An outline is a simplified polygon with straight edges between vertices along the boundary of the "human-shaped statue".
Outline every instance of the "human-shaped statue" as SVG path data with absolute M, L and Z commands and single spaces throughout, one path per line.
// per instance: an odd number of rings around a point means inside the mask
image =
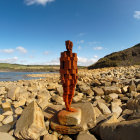
M 65 103 L 66 109 L 67 111 L 74 112 L 75 110 L 75 109 L 70 107 L 72 102 L 72 99 L 74 95 L 75 87 L 77 83 L 78 75 L 77 77 L 78 72 L 77 65 L 77 55 L 76 53 L 72 53 L 72 51 L 73 43 L 69 40 L 67 41 L 65 41 L 65 43 L 67 51 L 65 51 L 61 53 L 60 62 L 60 74 L 61 82 L 63 86 L 63 99 Z

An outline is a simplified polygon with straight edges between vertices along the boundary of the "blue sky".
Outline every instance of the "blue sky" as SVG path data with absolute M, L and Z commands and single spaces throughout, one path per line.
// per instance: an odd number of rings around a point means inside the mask
M 87 66 L 94 63 L 99 59 L 110 53 L 122 50 L 130 47 L 136 44 L 140 43 L 140 0 L 0 0 L 0 62 L 14 63 L 25 64 L 59 64 L 59 58 L 61 52 L 66 50 L 65 44 L 65 40 L 71 40 L 74 44 L 73 48 L 73 52 L 77 53 L 78 57 L 78 65 Z

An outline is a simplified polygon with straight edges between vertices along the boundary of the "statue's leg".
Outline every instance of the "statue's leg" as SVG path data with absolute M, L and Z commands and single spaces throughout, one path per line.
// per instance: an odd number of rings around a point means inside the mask
M 63 91 L 64 91 L 63 95 L 63 99 L 65 103 L 66 109 L 68 111 L 69 111 L 69 107 L 70 109 L 68 101 L 69 90 L 69 86 L 64 85 L 66 86 L 64 86 L 63 84 Z
M 71 85 L 70 88 L 70 94 L 68 96 L 68 100 L 69 106 L 71 106 L 72 101 L 74 94 L 75 89 L 75 85 Z M 69 111 L 74 112 L 76 110 L 70 107 L 70 109 L 69 110 Z
M 70 88 L 70 93 L 68 98 L 69 100 L 69 104 L 71 107 L 72 100 L 74 95 L 75 89 L 75 85 L 71 85 Z

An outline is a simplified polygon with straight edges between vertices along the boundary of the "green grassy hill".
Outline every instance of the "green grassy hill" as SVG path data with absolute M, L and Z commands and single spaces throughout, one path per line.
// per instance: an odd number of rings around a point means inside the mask
M 28 72 L 37 71 L 41 71 L 39 72 L 44 71 L 58 71 L 59 70 L 59 66 L 55 65 L 28 65 L 14 64 L 4 63 L 0 63 L 0 70 L 3 71 L 30 71 Z
M 0 63 L 0 71 L 21 71 L 36 72 L 42 72 L 55 71 L 59 71 L 60 66 L 58 65 L 28 65 L 14 64 L 4 63 Z M 78 69 L 85 68 L 82 66 L 78 66 Z
M 93 69 L 100 68 L 109 67 L 124 66 L 136 65 L 140 65 L 140 43 L 130 48 L 126 49 L 122 51 L 112 53 L 100 59 L 94 64 L 89 66 L 88 69 Z

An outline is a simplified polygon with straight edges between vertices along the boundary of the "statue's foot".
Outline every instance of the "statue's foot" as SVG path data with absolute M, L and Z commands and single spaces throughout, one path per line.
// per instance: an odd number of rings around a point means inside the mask
M 76 112 L 77 110 L 73 108 L 70 108 L 66 111 L 72 112 Z

